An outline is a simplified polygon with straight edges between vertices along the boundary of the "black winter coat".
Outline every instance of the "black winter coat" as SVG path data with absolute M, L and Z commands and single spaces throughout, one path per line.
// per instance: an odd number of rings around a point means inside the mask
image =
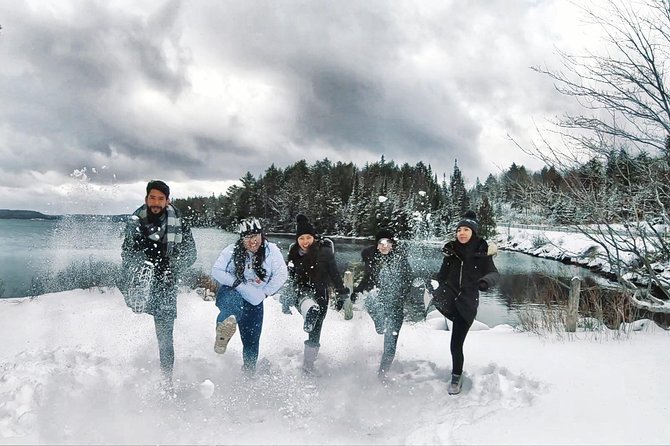
M 328 285 L 332 283 L 338 294 L 348 293 L 348 289 L 344 286 L 342 278 L 338 270 L 334 255 L 331 248 L 319 240 L 316 240 L 305 255 L 301 255 L 298 243 L 294 243 L 289 250 L 287 261 L 290 285 L 295 293 L 313 292 L 317 298 L 322 304 L 328 302 L 328 295 L 327 291 Z
M 354 289 L 354 293 L 371 290 L 375 287 L 379 289 L 379 295 L 385 304 L 394 307 L 401 308 L 409 297 L 411 289 L 412 273 L 407 257 L 401 248 L 394 246 L 392 251 L 385 255 L 380 253 L 375 246 L 370 246 L 361 252 L 364 268 L 363 276 L 360 282 Z
M 181 226 L 182 242 L 175 245 L 170 255 L 168 255 L 165 237 L 159 242 L 154 242 L 148 238 L 151 233 L 155 232 L 155 226 L 161 222 L 151 222 L 145 219 L 136 220 L 131 218 L 128 222 L 124 231 L 125 235 L 121 250 L 122 265 L 118 280 L 119 289 L 124 292 L 126 285 L 132 280 L 130 276 L 137 273 L 137 267 L 147 260 L 154 264 L 154 279 L 152 283 L 149 302 L 145 312 L 159 318 L 176 318 L 176 286 L 178 280 L 188 268 L 195 262 L 197 254 L 196 246 L 190 228 L 183 219 L 178 219 Z M 175 208 L 175 215 L 179 217 L 178 212 Z M 166 218 L 164 213 L 160 220 Z
M 479 303 L 479 290 L 480 282 L 484 282 L 487 289 L 495 285 L 500 277 L 489 251 L 488 243 L 483 239 L 473 236 L 469 243 L 463 244 L 455 240 L 449 242 L 443 246 L 444 257 L 440 270 L 436 276 L 439 286 L 433 294 L 433 302 L 438 310 L 448 318 L 452 320 L 457 311 L 464 320 L 471 323 L 475 318 Z

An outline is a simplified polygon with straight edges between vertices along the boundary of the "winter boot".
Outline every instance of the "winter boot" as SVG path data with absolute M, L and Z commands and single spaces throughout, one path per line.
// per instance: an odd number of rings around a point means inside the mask
M 319 305 L 315 303 L 312 299 L 305 299 L 301 304 L 300 311 L 304 318 L 304 323 L 303 328 L 305 332 L 309 333 L 313 331 L 318 320 L 320 309 Z
M 453 395 L 459 394 L 461 392 L 462 382 L 462 374 L 452 374 L 451 380 L 449 385 L 448 388 L 448 394 Z
M 376 333 L 381 335 L 385 333 L 384 320 L 384 319 L 380 314 L 379 312 L 370 312 L 369 314 L 373 321 L 375 327 Z
M 388 383 L 390 380 L 388 373 L 388 367 L 384 367 L 384 365 L 380 366 L 377 372 L 377 376 L 379 380 L 383 383 Z
M 384 323 L 384 319 L 379 302 L 376 297 L 372 298 L 368 297 L 365 301 L 365 306 L 366 310 L 370 316 L 374 323 L 375 329 L 378 334 L 384 334 L 385 330 Z
M 291 304 L 291 300 L 288 295 L 281 294 L 279 299 L 282 305 L 282 313 L 284 314 L 288 314 L 288 315 L 292 314 L 291 307 L 290 309 Z
M 314 371 L 314 363 L 317 358 L 319 347 L 307 344 L 305 343 L 304 352 L 303 372 L 307 374 L 312 374 Z
M 236 331 L 236 319 L 234 315 L 231 315 L 223 321 L 218 323 L 216 327 L 216 338 L 214 347 L 214 351 L 219 354 L 225 353 L 228 344 L 230 340 Z

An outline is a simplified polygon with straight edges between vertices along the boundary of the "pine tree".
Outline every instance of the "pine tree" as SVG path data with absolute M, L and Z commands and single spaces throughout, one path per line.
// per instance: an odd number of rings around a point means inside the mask
M 496 225 L 494 213 L 493 209 L 490 203 L 487 194 L 482 196 L 481 204 L 478 209 L 477 213 L 480 226 L 480 233 L 481 237 L 486 238 L 490 238 L 496 235 Z
M 449 190 L 450 202 L 450 212 L 452 221 L 456 221 L 466 213 L 469 208 L 469 198 L 465 186 L 463 177 L 456 160 L 455 159 L 454 169 L 450 178 Z

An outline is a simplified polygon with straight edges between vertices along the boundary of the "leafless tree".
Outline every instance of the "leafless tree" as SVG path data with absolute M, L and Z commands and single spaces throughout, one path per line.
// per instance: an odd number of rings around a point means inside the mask
M 594 5 L 582 6 L 585 18 L 603 31 L 605 46 L 588 49 L 582 56 L 560 52 L 561 68 L 534 67 L 534 71 L 551 77 L 558 92 L 573 98 L 581 104 L 583 113 L 565 115 L 557 119 L 551 135 L 540 131 L 540 139 L 530 147 L 520 147 L 564 174 L 564 187 L 543 194 L 543 199 L 568 200 L 579 211 L 581 220 L 577 228 L 602 248 L 602 252 L 620 283 L 630 291 L 635 304 L 648 310 L 670 313 L 670 279 L 660 274 L 670 258 L 670 237 L 668 233 L 670 197 L 670 99 L 667 72 L 670 68 L 670 0 L 607 0 Z M 607 175 L 618 178 L 615 192 L 612 179 L 605 175 L 601 185 L 575 175 L 576 170 L 591 159 L 613 167 Z M 613 163 L 611 158 L 622 151 L 638 155 L 631 164 Z M 631 280 L 636 278 L 637 287 L 633 289 Z

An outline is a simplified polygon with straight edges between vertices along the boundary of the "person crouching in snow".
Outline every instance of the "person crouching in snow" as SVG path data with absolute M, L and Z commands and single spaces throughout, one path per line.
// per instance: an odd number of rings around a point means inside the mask
M 292 299 L 293 304 L 304 318 L 303 330 L 308 333 L 308 338 L 304 343 L 304 352 L 303 371 L 307 373 L 313 372 L 320 345 L 320 339 L 322 327 L 328 308 L 329 301 L 328 286 L 330 282 L 334 284 L 337 294 L 336 310 L 340 310 L 350 290 L 344 286 L 342 278 L 338 270 L 332 249 L 317 238 L 315 229 L 305 216 L 301 214 L 297 216 L 296 237 L 296 242 L 290 247 L 287 260 L 289 275 L 288 292 Z
M 249 218 L 242 221 L 239 226 L 239 240 L 223 249 L 212 269 L 212 276 L 220 285 L 216 297 L 216 306 L 221 310 L 217 318 L 215 347 L 215 352 L 221 354 L 225 353 L 228 343 L 239 326 L 243 349 L 243 371 L 250 373 L 255 372 L 263 320 L 263 303 L 266 297 L 275 294 L 287 280 L 287 269 L 281 252 L 277 245 L 266 240 L 259 219 Z
M 376 288 L 377 292 L 368 293 L 365 300 L 365 307 L 372 319 L 377 333 L 384 335 L 384 344 L 382 357 L 378 372 L 378 376 L 383 380 L 387 379 L 387 373 L 394 359 L 399 334 L 404 318 L 404 305 L 410 295 L 412 276 L 412 272 L 405 252 L 394 238 L 394 233 L 387 229 L 380 229 L 375 236 L 375 245 L 363 249 L 361 253 L 364 269 L 363 276 L 359 284 L 354 289 L 352 295 L 352 301 L 356 301 L 356 295 L 364 291 L 369 291 Z
M 474 212 L 468 210 L 462 220 L 457 224 L 456 239 L 446 243 L 442 249 L 444 257 L 441 267 L 436 277 L 439 285 L 433 293 L 433 303 L 438 311 L 453 322 L 450 346 L 452 358 L 452 375 L 448 390 L 448 394 L 459 394 L 461 389 L 464 359 L 463 347 L 466 336 L 476 316 L 479 303 L 479 291 L 485 291 L 496 284 L 499 278 L 499 274 L 493 260 L 493 256 L 497 251 L 495 246 L 478 237 L 479 225 Z

